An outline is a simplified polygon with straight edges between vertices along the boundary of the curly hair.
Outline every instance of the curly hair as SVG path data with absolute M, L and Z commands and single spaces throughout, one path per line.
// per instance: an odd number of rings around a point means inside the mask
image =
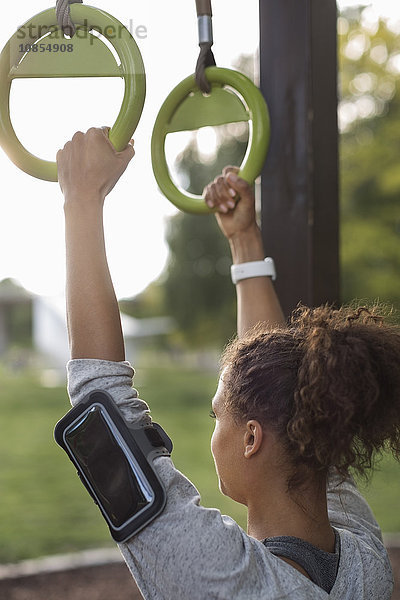
M 242 420 L 256 419 L 277 433 L 294 468 L 290 487 L 295 487 L 306 479 L 305 473 L 312 474 L 325 473 L 333 466 L 346 478 L 350 469 L 366 476 L 377 452 L 388 446 L 399 460 L 400 454 L 400 328 L 388 322 L 379 307 L 344 307 L 337 309 L 326 305 L 312 309 L 300 305 L 294 312 L 287 326 L 265 331 L 260 325 L 252 330 L 242 339 L 235 340 L 226 348 L 222 358 L 225 403 L 235 418 Z

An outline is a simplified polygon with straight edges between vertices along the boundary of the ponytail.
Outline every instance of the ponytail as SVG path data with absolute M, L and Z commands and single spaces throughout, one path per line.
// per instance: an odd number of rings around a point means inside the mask
M 278 433 L 294 466 L 306 467 L 314 473 L 325 472 L 331 467 L 335 467 L 346 477 L 350 468 L 364 475 L 372 465 L 375 454 L 387 447 L 400 459 L 400 328 L 385 321 L 378 308 L 356 308 L 344 307 L 337 309 L 327 306 L 311 309 L 301 306 L 293 313 L 288 327 L 267 332 L 259 327 L 250 332 L 244 339 L 234 341 L 226 350 L 223 359 L 226 404 L 239 419 L 255 418 Z
M 293 415 L 288 423 L 287 431 L 290 441 L 297 446 L 300 456 L 309 464 L 315 468 L 325 469 L 334 466 L 345 475 L 351 466 L 361 474 L 371 467 L 375 451 L 381 451 L 387 442 L 398 458 L 400 449 L 400 329 L 385 323 L 383 317 L 377 315 L 377 309 L 360 308 L 356 310 L 344 308 L 337 311 L 325 306 L 313 310 L 301 308 L 293 315 L 292 324 L 301 335 L 302 359 L 299 366 L 297 386 L 294 395 Z

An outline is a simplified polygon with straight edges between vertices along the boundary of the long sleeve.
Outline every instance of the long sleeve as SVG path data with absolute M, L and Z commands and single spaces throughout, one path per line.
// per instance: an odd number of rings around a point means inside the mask
M 67 364 L 68 386 L 68 392 L 72 405 L 77 405 L 89 393 L 97 389 L 109 392 L 119 407 L 125 418 L 128 422 L 137 422 L 144 421 L 148 423 L 151 421 L 149 407 L 144 401 L 139 399 L 137 390 L 132 385 L 134 370 L 128 362 L 116 362 L 94 359 L 74 359 Z

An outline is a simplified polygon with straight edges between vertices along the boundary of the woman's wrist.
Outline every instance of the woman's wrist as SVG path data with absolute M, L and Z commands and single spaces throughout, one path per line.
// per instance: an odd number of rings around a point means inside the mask
M 105 198 L 98 192 L 94 192 L 76 193 L 77 192 L 66 194 L 64 196 L 64 211 L 66 216 L 71 213 L 78 213 L 82 215 L 102 212 Z
M 246 262 L 258 261 L 264 259 L 264 250 L 261 232 L 256 222 L 252 227 L 246 230 L 237 232 L 229 238 L 229 242 L 231 250 L 232 258 L 234 264 L 240 264 Z

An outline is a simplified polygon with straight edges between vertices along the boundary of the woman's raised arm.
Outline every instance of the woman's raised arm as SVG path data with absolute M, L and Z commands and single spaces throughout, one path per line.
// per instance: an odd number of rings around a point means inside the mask
M 113 188 L 134 155 L 133 144 L 129 144 L 123 152 L 116 152 L 108 138 L 108 128 L 98 129 L 92 128 L 85 134 L 78 132 L 74 136 L 57 155 L 59 181 L 64 197 L 67 273 L 67 317 L 71 358 L 87 358 L 123 361 L 125 357 L 119 310 L 108 266 L 104 241 L 103 214 L 104 199 Z
M 247 182 L 237 176 L 237 168 L 229 167 L 223 170 L 223 174 L 207 187 L 204 194 L 205 200 L 209 207 L 218 209 L 216 217 L 221 230 L 229 242 L 232 256 L 233 264 L 239 264 L 264 260 L 264 251 L 261 233 L 256 221 L 255 202 L 254 192 Z M 285 324 L 285 319 L 270 276 L 244 278 L 236 284 L 237 298 L 237 326 L 238 336 L 242 337 L 246 332 L 259 322 L 263 322 L 270 328 Z M 234 197 L 238 194 L 241 200 L 235 204 Z

